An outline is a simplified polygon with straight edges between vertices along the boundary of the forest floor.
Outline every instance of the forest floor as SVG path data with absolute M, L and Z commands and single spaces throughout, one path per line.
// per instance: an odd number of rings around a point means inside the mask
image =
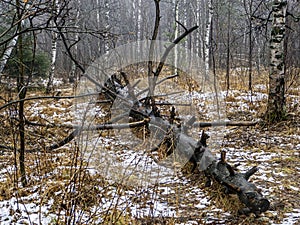
M 52 127 L 28 126 L 27 143 L 31 151 L 26 154 L 26 166 L 28 181 L 28 187 L 21 186 L 15 164 L 19 157 L 9 149 L 0 148 L 0 224 L 104 224 L 296 224 L 300 224 L 300 113 L 300 90 L 298 86 L 287 95 L 287 116 L 286 120 L 271 126 L 260 122 L 256 126 L 240 127 L 227 127 L 214 131 L 210 128 L 204 128 L 212 137 L 215 132 L 222 132 L 222 138 L 212 138 L 208 140 L 208 145 L 217 157 L 222 149 L 226 151 L 228 164 L 238 164 L 239 171 L 245 171 L 254 166 L 259 166 L 259 171 L 250 179 L 271 203 L 271 209 L 259 216 L 252 215 L 246 216 L 237 214 L 241 204 L 235 195 L 225 195 L 221 186 L 215 183 L 210 187 L 205 187 L 205 180 L 201 172 L 191 174 L 189 168 L 177 169 L 164 167 L 147 155 L 147 151 L 136 151 L 131 146 L 142 147 L 143 143 L 136 144 L 128 133 L 126 140 L 121 132 L 113 134 L 107 131 L 98 132 L 97 137 L 103 149 L 111 155 L 123 167 L 142 166 L 145 173 L 151 171 L 157 181 L 153 182 L 137 180 L 134 174 L 129 178 L 129 182 L 118 182 L 118 177 L 112 173 L 118 168 L 107 166 L 109 172 L 104 173 L 102 167 L 91 166 L 82 158 L 78 156 L 78 146 L 74 141 L 52 152 L 36 151 L 52 143 L 57 143 L 69 134 L 73 129 Z M 261 85 L 257 85 L 252 92 L 237 90 L 224 91 L 227 119 L 233 121 L 256 121 L 265 110 L 267 99 L 266 89 Z M 49 100 L 26 101 L 26 119 L 39 123 L 72 125 L 74 109 L 72 99 Z M 1 127 L 0 145 L 13 146 L 16 135 L 14 109 L 0 111 Z M 201 104 L 201 94 L 194 92 L 187 92 L 173 97 L 183 99 L 188 96 L 194 96 L 195 102 L 201 112 L 206 112 L 205 105 Z M 61 86 L 58 90 L 64 96 L 73 94 L 72 88 Z M 101 116 L 106 116 L 103 107 L 96 107 L 95 111 Z M 107 164 L 106 159 L 99 159 L 99 164 Z M 39 90 L 29 95 L 43 95 Z

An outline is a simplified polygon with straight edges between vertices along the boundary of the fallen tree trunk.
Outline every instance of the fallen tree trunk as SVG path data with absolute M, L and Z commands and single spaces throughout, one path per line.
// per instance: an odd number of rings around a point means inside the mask
M 246 208 L 240 210 L 240 212 L 247 214 L 251 212 L 257 215 L 268 210 L 270 206 L 269 201 L 264 197 L 256 186 L 252 183 L 248 181 L 249 177 L 255 173 L 258 170 L 256 166 L 244 173 L 239 173 L 235 172 L 231 166 L 226 162 L 222 160 L 214 160 L 210 166 L 204 171 L 208 176 L 213 178 L 221 184 L 225 186 L 227 193 L 233 193 L 237 194 L 241 202 L 245 204 Z
M 225 187 L 226 193 L 232 193 L 237 194 L 240 200 L 246 207 L 239 212 L 246 214 L 253 213 L 257 215 L 268 210 L 270 206 L 270 202 L 265 198 L 254 184 L 248 181 L 251 175 L 258 171 L 258 167 L 253 167 L 245 173 L 239 173 L 229 164 L 225 160 L 226 156 L 226 152 L 222 150 L 220 159 L 216 158 L 209 149 L 206 144 L 207 135 L 203 132 L 199 141 L 197 141 L 188 135 L 183 127 L 177 128 L 169 124 L 167 135 L 155 151 L 163 145 L 167 145 L 168 155 L 173 154 L 178 154 L 180 159 L 183 156 L 190 162 L 194 164 L 192 172 L 196 169 L 205 173 L 208 180 L 205 186 L 210 186 L 212 179 Z M 169 147 L 173 145 L 171 152 Z M 166 120 L 163 127 L 166 127 Z
M 194 164 L 194 168 L 205 173 L 208 179 L 207 185 L 208 187 L 213 179 L 225 187 L 228 193 L 234 193 L 238 195 L 240 200 L 247 207 L 242 211 L 246 213 L 251 212 L 258 214 L 268 210 L 270 203 L 259 191 L 254 184 L 248 181 L 249 177 L 257 171 L 256 166 L 245 173 L 239 173 L 234 170 L 232 166 L 227 163 L 225 159 L 225 152 L 222 152 L 222 159 L 217 159 L 208 148 L 206 144 L 207 137 L 203 132 L 200 140 L 196 140 L 187 134 L 187 130 L 196 127 L 219 126 L 234 125 L 232 126 L 255 125 L 256 121 L 252 124 L 223 122 L 211 123 L 197 123 L 193 120 L 179 126 L 174 124 L 175 110 L 167 120 L 160 116 L 160 111 L 157 106 L 154 93 L 155 87 L 161 82 L 156 82 L 159 76 L 170 52 L 182 39 L 199 27 L 195 26 L 189 29 L 185 29 L 185 32 L 175 40 L 171 45 L 167 47 L 156 69 L 152 71 L 152 57 L 149 57 L 149 78 L 153 78 L 150 83 L 148 88 L 137 94 L 133 92 L 134 85 L 130 85 L 125 73 L 121 73 L 126 85 L 128 89 L 128 97 L 118 91 L 124 87 L 115 76 L 105 84 L 99 83 L 91 76 L 85 73 L 84 68 L 76 61 L 67 45 L 65 35 L 59 30 L 61 36 L 64 44 L 71 59 L 80 69 L 86 78 L 98 88 L 106 94 L 106 98 L 113 103 L 117 98 L 123 101 L 130 109 L 129 117 L 132 123 L 115 125 L 109 124 L 104 124 L 92 127 L 94 130 L 117 129 L 132 128 L 138 126 L 143 126 L 159 135 L 164 137 L 163 141 L 158 146 L 156 150 L 164 145 L 168 145 L 168 150 L 167 154 L 178 154 Z M 45 149 L 49 151 L 59 148 L 72 140 L 81 133 L 84 129 L 80 127 L 76 127 L 70 135 L 60 142 Z M 138 98 L 140 94 L 148 91 L 147 98 L 143 101 Z M 165 80 L 173 77 L 162 78 L 162 82 Z M 147 100 L 151 97 L 151 102 Z
M 242 212 L 247 214 L 251 212 L 257 215 L 268 210 L 270 206 L 269 201 L 264 197 L 256 186 L 247 180 L 259 169 L 257 167 L 253 167 L 245 173 L 240 173 L 236 172 L 232 166 L 226 162 L 226 152 L 224 151 L 221 152 L 221 157 L 219 160 L 214 156 L 206 145 L 206 137 L 200 139 L 195 145 L 195 141 L 190 137 L 185 134 L 180 133 L 179 136 L 179 151 L 188 156 L 192 155 L 191 160 L 190 160 L 198 170 L 204 172 L 208 179 L 206 186 L 210 186 L 212 179 L 218 182 L 226 188 L 226 193 L 233 193 L 237 194 L 241 202 L 245 204 L 246 208 L 240 210 Z M 203 131 L 202 136 L 205 135 Z M 190 148 L 185 146 L 191 146 Z

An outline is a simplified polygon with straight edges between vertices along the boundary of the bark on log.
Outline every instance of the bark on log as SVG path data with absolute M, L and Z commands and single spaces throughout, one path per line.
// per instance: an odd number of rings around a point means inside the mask
M 225 187 L 227 193 L 233 193 L 237 194 L 241 202 L 245 204 L 246 208 L 240 210 L 240 212 L 247 214 L 252 212 L 257 215 L 268 210 L 270 206 L 269 201 L 264 197 L 256 186 L 247 180 L 259 169 L 256 167 L 254 167 L 245 173 L 239 173 L 235 171 L 231 165 L 226 162 L 225 158 L 226 152 L 223 151 L 221 154 L 221 158 L 217 159 L 212 153 L 206 145 L 205 137 L 201 139 L 197 142 L 192 138 L 185 133 L 180 132 L 180 130 L 177 130 L 177 150 L 188 158 L 195 166 L 199 171 L 203 171 L 210 181 L 206 183 L 209 187 L 212 179 L 218 182 Z M 206 134 L 203 133 L 202 136 Z
M 166 145 L 168 150 L 167 155 L 169 155 L 175 151 L 178 151 L 175 153 L 183 156 L 195 165 L 194 166 L 193 170 L 197 168 L 199 171 L 203 171 L 208 179 L 207 186 L 210 186 L 211 180 L 212 179 L 218 182 L 225 187 L 227 193 L 233 193 L 237 194 L 240 200 L 246 207 L 239 212 L 246 214 L 253 213 L 257 215 L 268 210 L 270 206 L 270 202 L 264 197 L 256 186 L 247 180 L 259 169 L 255 166 L 245 173 L 237 173 L 232 166 L 226 162 L 226 151 L 221 151 L 221 156 L 220 160 L 215 157 L 207 146 L 206 141 L 209 136 L 202 132 L 202 137 L 197 141 L 188 135 L 186 131 L 188 128 L 185 126 L 180 126 L 174 125 L 160 117 L 149 116 L 151 120 L 148 126 L 150 130 L 154 130 L 159 136 L 164 135 L 164 140 L 162 141 L 162 145 Z M 189 124 L 189 127 L 193 127 L 193 121 Z M 170 146 L 174 146 L 173 151 L 170 151 Z M 143 113 L 147 113 L 146 109 Z M 133 112 L 130 116 L 134 116 Z

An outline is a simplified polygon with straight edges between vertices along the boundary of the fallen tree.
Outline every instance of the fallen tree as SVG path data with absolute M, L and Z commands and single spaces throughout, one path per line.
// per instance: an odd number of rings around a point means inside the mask
M 196 169 L 204 173 L 207 178 L 206 186 L 210 186 L 212 181 L 216 181 L 225 187 L 225 192 L 237 194 L 240 200 L 246 207 L 239 211 L 246 214 L 253 213 L 257 215 L 268 210 L 270 206 L 269 201 L 263 196 L 258 188 L 252 183 L 248 181 L 253 174 L 258 171 L 258 167 L 254 167 L 244 173 L 237 172 L 233 166 L 226 162 L 226 152 L 221 150 L 221 158 L 219 159 L 213 155 L 206 143 L 208 136 L 203 130 L 200 140 L 196 140 L 190 136 L 188 134 L 187 130 L 193 127 L 194 122 L 179 125 L 170 123 L 173 119 L 166 120 L 161 117 L 155 117 L 151 111 L 148 116 L 149 121 L 146 127 L 158 136 L 164 135 L 164 137 L 160 144 L 155 148 L 150 151 L 153 152 L 162 150 L 165 151 L 166 157 L 172 154 L 177 156 L 171 158 L 183 158 L 187 161 L 191 162 L 194 166 L 191 172 L 195 172 Z M 247 123 L 233 123 L 237 125 L 244 125 Z M 143 113 L 149 112 L 149 109 L 144 109 Z M 203 126 L 211 125 L 214 123 L 208 123 Z M 130 113 L 133 118 L 135 113 Z M 199 127 L 199 122 L 195 124 Z M 160 163 L 158 159 L 156 163 Z
M 170 140 L 173 144 L 173 150 L 169 150 L 168 154 L 174 153 L 174 151 L 188 158 L 190 162 L 194 164 L 192 171 L 193 173 L 197 169 L 203 172 L 207 178 L 206 186 L 209 187 L 212 180 L 219 183 L 225 187 L 225 192 L 237 194 L 240 200 L 246 207 L 239 211 L 246 214 L 253 213 L 257 215 L 268 210 L 270 206 L 269 201 L 265 198 L 254 184 L 248 181 L 253 174 L 258 171 L 258 167 L 253 167 L 245 173 L 238 173 L 233 166 L 226 162 L 226 151 L 221 151 L 221 156 L 220 160 L 215 157 L 207 146 L 206 140 L 209 137 L 203 132 L 200 140 L 196 141 L 180 129 L 172 129 L 173 133 L 172 136 L 177 138 L 175 141 L 167 138 L 164 142 L 164 145 L 170 145 Z
M 188 134 L 188 130 L 194 127 L 221 126 L 231 125 L 236 126 L 241 126 L 254 125 L 258 122 L 226 122 L 204 123 L 198 122 L 193 118 L 186 123 L 182 122 L 174 123 L 175 119 L 175 108 L 173 105 L 169 118 L 161 116 L 161 110 L 155 100 L 155 88 L 159 81 L 157 81 L 167 58 L 170 52 L 179 42 L 196 29 L 198 25 L 188 29 L 184 27 L 185 32 L 176 39 L 166 48 L 164 53 L 155 70 L 152 56 L 154 45 L 150 45 L 148 68 L 148 83 L 149 87 L 141 92 L 148 92 L 147 98 L 139 98 L 139 94 L 134 93 L 135 84 L 131 85 L 125 71 L 120 71 L 121 78 L 123 78 L 125 84 L 121 86 L 119 81 L 117 82 L 109 80 L 104 84 L 100 83 L 86 72 L 82 67 L 78 67 L 83 71 L 83 76 L 102 91 L 110 101 L 114 102 L 116 98 L 124 102 L 130 109 L 130 114 L 123 114 L 129 116 L 128 120 L 135 124 L 135 127 L 142 127 L 147 130 L 153 132 L 157 136 L 163 137 L 161 142 L 152 152 L 164 147 L 167 155 L 178 154 L 194 164 L 193 170 L 197 169 L 204 172 L 208 180 L 206 184 L 209 187 L 212 179 L 225 187 L 227 193 L 233 193 L 237 194 L 240 200 L 246 207 L 240 211 L 244 213 L 254 213 L 257 215 L 269 209 L 270 203 L 260 192 L 258 188 L 252 183 L 247 180 L 258 170 L 255 166 L 245 173 L 237 173 L 232 166 L 226 162 L 226 154 L 223 150 L 221 154 L 221 159 L 217 159 L 211 152 L 206 143 L 207 135 L 203 132 L 200 139 L 196 140 Z M 152 41 L 156 39 L 160 20 L 159 11 L 159 0 L 154 0 L 156 7 L 156 18 Z M 94 128 L 101 130 L 116 128 L 114 129 L 118 129 L 118 125 L 102 125 Z M 77 128 L 71 135 L 64 140 L 62 144 L 74 138 L 74 136 L 79 135 L 81 128 Z M 129 125 L 119 126 L 120 129 L 134 128 Z M 61 145 L 60 143 L 47 149 L 52 150 Z M 77 63 L 69 50 L 70 58 Z M 123 89 L 125 86 L 128 89 L 125 95 Z M 119 121 L 113 118 L 114 123 Z M 115 79 L 115 75 L 111 76 Z
M 115 81 L 108 80 L 106 84 L 99 83 L 91 77 L 82 69 L 85 77 L 101 89 L 108 98 L 105 103 L 112 103 L 117 98 L 122 100 L 128 104 L 131 108 L 129 115 L 131 123 L 125 124 L 113 124 L 111 120 L 110 123 L 101 124 L 91 127 L 75 127 L 65 126 L 69 129 L 74 128 L 70 135 L 61 141 L 45 148 L 46 151 L 51 151 L 60 147 L 68 143 L 85 130 L 100 130 L 123 129 L 130 129 L 140 127 L 145 127 L 163 138 L 162 142 L 151 152 L 158 151 L 161 147 L 166 149 L 166 155 L 177 154 L 184 157 L 186 161 L 190 161 L 194 166 L 193 171 L 197 170 L 203 171 L 208 180 L 205 186 L 210 186 L 212 181 L 216 181 L 225 187 L 227 193 L 233 193 L 237 194 L 240 200 L 246 207 L 240 211 L 244 213 L 254 213 L 257 215 L 269 209 L 270 203 L 260 192 L 254 184 L 248 181 L 251 176 L 258 170 L 256 166 L 244 173 L 240 173 L 235 170 L 233 166 L 226 162 L 226 152 L 222 151 L 220 159 L 213 155 L 206 143 L 207 135 L 203 132 L 201 137 L 197 140 L 190 136 L 188 131 L 194 127 L 223 126 L 245 126 L 254 125 L 258 122 L 234 122 L 230 121 L 222 122 L 198 122 L 192 119 L 186 123 L 181 122 L 174 124 L 175 116 L 174 109 L 169 118 L 161 117 L 160 103 L 155 102 L 155 86 L 159 84 L 158 78 L 161 72 L 169 52 L 177 43 L 197 28 L 197 25 L 189 29 L 185 29 L 184 34 L 178 37 L 167 49 L 155 71 L 152 70 L 151 56 L 149 62 L 149 77 L 152 78 L 151 83 L 148 88 L 141 92 L 150 92 L 146 98 L 139 98 L 139 94 L 134 93 L 135 84 L 130 85 L 125 73 L 121 71 L 121 75 L 125 81 L 125 85 L 116 85 Z M 124 96 L 124 92 L 119 90 L 127 86 L 128 95 Z M 27 120 L 27 124 L 33 126 L 43 126 L 43 124 L 31 123 Z M 0 108 L 1 109 L 17 102 L 13 102 Z M 64 36 L 62 38 L 65 44 Z M 166 79 L 172 79 L 172 76 Z M 0 147 L 7 148 L 4 145 Z M 69 50 L 67 54 L 71 54 Z M 162 82 L 167 78 L 163 78 Z M 114 122 L 118 121 L 114 118 Z M 71 57 L 72 61 L 75 58 Z M 15 150 L 8 147 L 11 150 Z

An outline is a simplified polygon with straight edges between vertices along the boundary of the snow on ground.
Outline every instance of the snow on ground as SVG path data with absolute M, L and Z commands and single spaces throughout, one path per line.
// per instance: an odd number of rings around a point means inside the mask
M 222 208 L 222 203 L 216 204 L 217 191 L 204 188 L 202 178 L 183 174 L 176 166 L 167 168 L 159 164 L 152 158 L 148 156 L 148 152 L 141 148 L 143 143 L 137 142 L 130 131 L 124 139 L 124 133 L 115 132 L 115 136 L 99 135 L 90 146 L 100 145 L 98 155 L 85 170 L 92 177 L 104 175 L 108 182 L 107 186 L 95 186 L 99 194 L 94 206 L 89 209 L 77 208 L 75 221 L 81 221 L 90 224 L 92 220 L 95 224 L 103 222 L 103 215 L 106 211 L 117 209 L 133 218 L 173 218 L 176 224 L 243 224 L 243 222 L 266 224 L 300 224 L 299 183 L 299 171 L 300 129 L 291 123 L 272 130 L 257 127 L 243 128 L 222 128 L 222 138 L 217 140 L 222 148 L 227 151 L 227 159 L 230 164 L 240 163 L 239 170 L 244 171 L 256 165 L 260 168 L 259 172 L 252 177 L 252 181 L 259 187 L 272 204 L 279 205 L 273 210 L 268 211 L 258 218 L 237 217 Z M 60 176 L 63 170 L 73 168 L 64 164 L 47 172 L 43 177 L 45 183 L 40 183 L 36 186 L 28 187 L 24 193 L 10 186 L 11 197 L 5 198 L 0 192 L 0 224 L 54 224 L 58 217 L 57 210 L 54 206 L 62 195 L 63 191 L 58 189 L 46 198 L 43 194 L 50 183 L 63 182 L 62 187 L 68 187 L 68 180 L 56 181 L 54 176 Z M 256 119 L 262 104 L 266 101 L 266 94 L 257 92 L 251 95 L 247 92 L 231 91 L 229 93 L 221 92 L 227 104 L 227 113 L 232 120 Z M 67 124 L 71 124 L 74 111 L 70 100 L 60 100 L 44 105 L 40 102 L 33 103 L 29 106 L 31 110 L 28 119 L 34 122 L 46 122 L 54 123 L 60 120 Z M 175 102 L 191 100 L 202 120 L 216 118 L 216 108 L 213 102 L 214 94 L 188 93 L 173 95 L 169 100 Z M 0 179 L 3 184 L 15 170 L 11 165 L 2 163 L 0 170 Z M 60 152 L 51 156 L 59 160 L 70 157 L 68 153 Z M 290 100 L 293 107 L 299 107 L 299 96 L 291 96 Z M 103 117 L 102 107 L 97 106 L 90 113 Z M 108 155 L 112 158 L 114 165 L 105 165 Z M 84 104 L 82 108 L 78 107 L 77 116 L 84 113 Z M 40 179 L 41 174 L 32 174 L 32 180 Z M 220 130 L 207 129 L 211 136 Z M 190 112 L 183 109 L 183 116 L 189 116 Z M 126 182 L 116 175 L 127 176 Z M 66 212 L 61 210 L 61 217 L 67 217 Z M 220 149 L 216 148 L 212 149 L 216 156 Z M 111 168 L 107 173 L 103 172 L 106 166 Z M 222 116 L 227 119 L 225 112 L 222 112 Z M 98 168 L 97 163 L 105 166 Z M 91 155 L 95 152 L 86 151 Z M 118 167 L 126 170 L 119 171 Z M 153 179 L 146 177 L 151 175 Z M 198 136 L 200 131 L 195 132 Z M 8 155 L 3 157 L 12 157 Z
M 38 200 L 41 196 L 34 194 L 25 198 L 16 198 L 14 197 L 9 200 L 5 200 L 0 202 L 0 209 L 1 207 L 0 215 L 0 219 L 1 225 L 22 224 L 51 224 L 54 220 L 56 216 L 55 214 L 48 213 L 51 207 L 52 201 L 50 201 L 45 205 L 40 205 L 34 202 L 34 200 Z M 29 201 L 29 204 L 24 202 Z

